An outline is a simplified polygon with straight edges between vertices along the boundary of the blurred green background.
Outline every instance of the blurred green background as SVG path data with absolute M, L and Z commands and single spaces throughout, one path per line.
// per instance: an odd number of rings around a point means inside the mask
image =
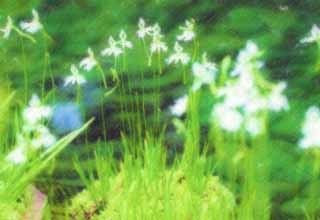
M 298 41 L 308 33 L 312 25 L 320 22 L 320 1 L 316 0 L 299 1 L 295 0 L 280 1 L 254 0 L 94 0 L 1 0 L 0 5 L 0 25 L 5 24 L 7 15 L 12 16 L 16 21 L 29 17 L 32 7 L 38 10 L 46 30 L 53 39 L 52 43 L 38 35 L 38 44 L 22 43 L 18 37 L 14 37 L 9 40 L 0 40 L 0 99 L 15 89 L 17 103 L 24 103 L 33 91 L 41 94 L 43 82 L 47 91 L 60 85 L 63 79 L 69 72 L 70 65 L 77 62 L 86 55 L 86 50 L 90 45 L 96 53 L 106 46 L 108 36 L 118 34 L 120 29 L 126 30 L 131 40 L 135 35 L 138 19 L 143 16 L 149 24 L 157 22 L 161 25 L 169 43 L 172 47 L 175 34 L 185 19 L 194 18 L 197 24 L 198 39 L 201 49 L 207 51 L 210 57 L 219 62 L 226 55 L 236 56 L 238 50 L 242 48 L 248 39 L 252 39 L 265 51 L 266 77 L 275 81 L 284 80 L 288 82 L 287 94 L 290 101 L 291 111 L 287 113 L 272 115 L 270 124 L 274 150 L 270 156 L 272 161 L 273 199 L 273 211 L 274 219 L 288 219 L 293 216 L 297 217 L 304 215 L 300 205 L 310 202 L 304 195 L 307 190 L 311 164 L 307 159 L 303 160 L 296 144 L 299 138 L 303 114 L 309 105 L 318 105 L 320 96 L 319 73 L 316 67 L 318 51 L 316 45 L 301 45 Z M 134 112 L 121 113 L 117 93 L 111 96 L 85 106 L 86 118 L 94 116 L 101 121 L 100 111 L 103 107 L 106 116 L 109 138 L 117 142 L 119 135 L 119 118 L 124 117 L 134 117 Z M 128 70 L 125 74 L 127 80 L 134 79 L 142 70 L 146 78 L 132 81 L 132 87 L 134 91 L 144 88 L 147 104 L 152 102 L 154 94 L 152 72 L 144 63 L 144 55 L 131 57 L 128 53 Z M 178 97 L 186 91 L 178 72 L 166 69 L 161 78 L 161 106 L 165 109 Z M 90 143 L 84 147 L 73 146 L 61 157 L 67 159 L 73 153 L 79 154 L 86 162 L 90 161 L 90 153 L 102 136 L 98 123 L 89 132 Z M 203 95 L 201 107 L 203 127 L 205 127 L 211 108 L 210 96 Z M 73 93 L 60 88 L 58 101 L 67 100 Z M 88 100 L 93 99 L 103 91 L 88 89 Z M 65 160 L 60 160 L 58 166 L 62 170 L 73 166 Z M 52 181 L 75 175 L 58 172 Z M 2 121 L 0 125 L 0 133 L 8 134 L 6 129 L 8 122 Z M 28 72 L 28 89 L 26 93 L 24 82 L 24 71 Z M 104 67 L 108 68 L 113 64 L 106 59 L 102 61 Z M 320 203 L 313 203 L 316 209 L 320 207 Z M 133 94 L 128 91 L 128 102 Z M 93 73 L 91 81 L 100 80 L 95 78 Z M 169 116 L 164 112 L 163 120 Z M 53 77 L 55 84 L 51 84 Z M 318 187 L 320 196 L 320 182 Z M 62 185 L 67 183 L 61 180 Z

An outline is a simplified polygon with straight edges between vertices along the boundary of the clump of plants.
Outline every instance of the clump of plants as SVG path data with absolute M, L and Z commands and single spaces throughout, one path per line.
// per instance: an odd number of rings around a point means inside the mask
M 86 56 L 77 64 L 70 64 L 70 73 L 61 82 L 60 88 L 69 89 L 74 92 L 73 104 L 82 105 L 84 101 L 84 86 L 89 83 L 93 74 L 100 79 L 99 89 L 104 91 L 101 99 L 106 99 L 115 94 L 120 100 L 121 113 L 136 112 L 135 117 L 121 117 L 120 142 L 109 146 L 105 126 L 107 121 L 103 115 L 101 120 L 103 135 L 98 141 L 100 148 L 95 150 L 95 165 L 93 169 L 85 169 L 80 159 L 75 161 L 75 167 L 86 188 L 67 202 L 61 215 L 52 218 L 84 220 L 157 220 L 161 219 L 180 220 L 198 219 L 233 220 L 267 220 L 271 218 L 272 192 L 269 156 L 274 148 L 269 136 L 270 117 L 275 113 L 290 111 L 290 102 L 285 94 L 287 82 L 275 82 L 266 77 L 267 70 L 263 60 L 263 52 L 254 41 L 249 40 L 234 60 L 228 55 L 219 62 L 213 62 L 207 53 L 199 52 L 195 19 L 189 19 L 179 28 L 179 32 L 171 46 L 167 41 L 159 24 L 148 25 L 142 17 L 138 23 L 137 37 L 131 40 L 126 30 L 120 30 L 117 37 L 112 36 L 108 37 L 107 46 L 98 53 L 89 46 Z M 16 122 L 11 141 L 0 140 L 6 147 L 0 154 L 0 210 L 6 210 L 0 213 L 0 218 L 6 220 L 31 218 L 39 220 L 43 217 L 41 213 L 48 202 L 44 195 L 32 186 L 37 175 L 46 168 L 53 159 L 83 131 L 88 127 L 91 121 L 66 136 L 59 138 L 51 131 L 50 122 L 53 112 L 48 100 L 54 100 L 55 90 L 46 94 L 44 85 L 41 96 L 34 94 L 25 106 L 16 109 Z M 303 149 L 310 150 L 315 158 L 309 195 L 314 199 L 317 178 L 320 170 L 318 149 L 320 142 L 317 128 L 320 127 L 320 110 L 314 106 L 309 108 L 302 129 L 303 136 L 297 144 Z M 146 109 L 144 89 L 140 95 L 132 88 L 130 76 L 127 83 L 124 74 L 128 72 L 134 58 L 135 48 L 141 59 L 139 64 L 146 65 L 152 73 L 154 96 L 147 101 L 151 104 L 150 109 Z M 37 10 L 32 10 L 33 19 L 29 21 L 22 21 L 17 27 L 11 17 L 7 17 L 5 26 L 1 30 L 4 39 L 9 39 L 15 32 L 20 38 L 36 43 L 37 39 L 36 34 L 41 32 L 48 43 L 52 40 L 45 30 Z M 161 104 L 161 77 L 173 73 L 178 73 L 184 89 L 171 106 L 163 108 Z M 166 143 L 168 129 L 181 139 L 181 151 Z M 302 43 L 320 42 L 319 28 L 314 26 L 309 36 L 303 39 Z M 13 94 L 0 107 L 0 111 L 6 112 L 12 101 Z M 315 219 L 317 210 L 307 209 L 307 219 Z M 24 70 L 25 89 L 28 90 L 27 71 Z M 205 114 L 200 108 L 204 102 L 207 108 Z M 170 120 L 161 120 L 164 111 Z M 115 149 L 119 150 L 120 157 L 115 158 Z M 151 117 L 145 113 L 151 109 Z M 144 79 L 144 72 L 138 76 Z M 169 151 L 173 154 L 169 159 Z M 128 96 L 127 91 L 133 93 Z

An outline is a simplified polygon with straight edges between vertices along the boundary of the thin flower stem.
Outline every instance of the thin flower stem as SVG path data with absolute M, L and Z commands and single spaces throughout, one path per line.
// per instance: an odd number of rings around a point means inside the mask
M 103 104 L 104 106 L 103 98 L 101 98 L 100 101 L 101 108 L 100 108 L 102 119 L 102 123 L 101 121 L 102 125 L 103 133 L 103 138 L 106 145 L 107 139 L 107 133 L 106 122 L 104 110 Z
M 148 66 L 149 65 L 150 55 L 148 52 L 148 50 L 146 46 L 146 43 L 144 39 L 142 39 L 143 48 L 145 52 L 146 56 L 148 59 L 147 58 L 148 62 Z
M 317 53 L 316 68 L 317 73 L 319 70 L 320 72 L 320 40 L 319 42 L 318 40 L 317 45 L 318 48 Z
M 161 52 L 158 52 L 158 62 L 159 74 L 162 75 L 162 71 L 161 58 Z
M 187 82 L 187 76 L 186 69 L 183 65 L 183 83 L 186 84 Z
M 50 42 L 54 42 L 53 38 L 49 35 L 45 29 L 42 29 L 42 33 L 44 38 L 48 41 Z
M 45 82 L 46 76 L 47 62 L 47 58 L 45 54 L 44 59 L 44 65 L 42 73 L 42 83 L 41 92 L 41 96 L 43 99 L 45 92 Z M 46 55 L 46 52 L 45 53 Z
M 105 89 L 107 89 L 108 85 L 107 87 L 106 77 L 105 79 L 105 74 L 99 62 L 97 62 L 97 68 L 99 72 L 101 75 Z
M 25 96 L 25 100 L 27 103 L 28 97 L 28 76 L 26 64 L 26 58 L 25 51 L 24 42 L 22 36 L 20 36 L 21 47 L 22 51 L 23 62 L 23 66 L 24 82 Z
M 194 38 L 193 43 L 193 47 L 195 48 L 193 48 L 192 63 L 196 60 L 198 48 L 198 44 L 196 40 Z
M 117 75 L 118 80 L 117 80 L 119 83 L 119 92 L 120 106 L 120 110 L 122 114 L 124 113 L 124 109 L 123 104 L 124 101 L 122 93 L 122 80 L 123 82 L 121 74 L 119 76 L 118 72 Z M 114 57 L 114 68 L 116 72 L 117 72 L 117 66 L 118 64 L 117 57 Z M 125 128 L 125 122 L 123 118 L 121 118 L 122 129 L 123 128 Z
M 31 35 L 30 35 L 23 32 L 18 28 L 15 26 L 13 26 L 13 30 L 17 32 L 19 36 L 20 35 L 22 37 L 23 37 L 29 40 L 34 43 L 36 43 L 35 37 L 34 39 Z
M 81 98 L 81 85 L 77 84 L 76 100 L 76 101 L 80 106 Z

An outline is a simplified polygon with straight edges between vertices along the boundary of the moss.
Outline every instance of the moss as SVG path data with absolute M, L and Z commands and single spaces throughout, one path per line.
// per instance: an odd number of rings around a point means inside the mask
M 71 206 L 68 208 L 67 213 L 70 218 L 70 219 L 77 220 L 95 220 L 97 219 L 100 208 L 103 203 L 102 198 L 99 197 L 95 199 L 91 192 L 88 190 L 83 190 L 83 191 L 79 193 L 73 198 L 71 202 Z M 93 184 L 96 185 L 98 184 Z
M 211 219 L 214 217 L 221 219 L 229 219 L 233 213 L 235 205 L 235 200 L 232 193 L 226 187 L 222 185 L 217 177 L 209 176 L 204 178 L 205 187 L 200 192 L 192 190 L 190 183 L 182 171 L 167 171 L 158 181 L 150 182 L 147 177 L 143 179 L 137 178 L 128 183 L 125 182 L 125 176 L 122 171 L 114 180 L 109 192 L 109 196 L 108 205 L 98 218 L 100 220 L 133 219 L 131 218 L 144 219 L 167 219 L 170 215 L 170 219 Z
M 23 214 L 25 211 L 25 209 L 21 203 L 11 203 L 1 204 L 0 202 L 0 219 L 3 220 L 24 220 L 24 218 Z

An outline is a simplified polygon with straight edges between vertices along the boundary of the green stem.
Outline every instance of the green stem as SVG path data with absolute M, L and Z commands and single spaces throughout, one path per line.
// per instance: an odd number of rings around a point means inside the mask
M 23 66 L 24 82 L 24 87 L 25 101 L 27 102 L 29 94 L 28 93 L 28 75 L 26 65 L 26 58 L 24 44 L 23 39 L 24 38 L 20 37 L 21 46 L 22 52 L 23 62 Z
M 78 83 L 77 85 L 77 89 L 76 100 L 79 105 L 80 105 L 81 99 L 81 87 Z
M 97 62 L 97 68 L 99 72 L 101 75 L 105 89 L 107 89 L 107 84 L 104 71 L 103 70 L 99 62 Z
M 34 39 L 31 35 L 30 35 L 23 32 L 18 28 L 15 26 L 13 26 L 13 30 L 17 32 L 19 36 L 20 35 L 22 37 L 23 37 L 29 40 L 34 43 L 36 43 L 35 37 Z

